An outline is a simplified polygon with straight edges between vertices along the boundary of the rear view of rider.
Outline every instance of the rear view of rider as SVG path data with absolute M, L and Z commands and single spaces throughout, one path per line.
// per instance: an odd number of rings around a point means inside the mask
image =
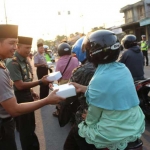
M 124 63 L 130 71 L 134 80 L 135 81 L 139 80 L 143 80 L 144 78 L 144 66 L 143 55 L 141 51 L 139 46 L 137 45 L 136 36 L 132 35 L 126 35 L 122 40 L 121 42 L 124 48 L 126 49 L 120 58 L 119 62 Z
M 78 67 L 79 63 L 77 58 L 73 57 L 71 57 L 71 48 L 69 44 L 64 42 L 60 44 L 59 43 L 57 50 L 58 50 L 58 54 L 60 57 L 56 64 L 56 71 L 60 71 L 62 75 L 62 77 L 59 81 L 59 85 L 63 84 L 68 83 L 69 80 L 71 76 L 71 74 L 74 69 L 74 68 Z
M 138 143 L 141 136 L 145 129 L 144 115 L 139 105 L 139 100 L 135 88 L 134 84 L 133 79 L 129 70 L 124 64 L 116 61 L 118 58 L 120 50 L 120 44 L 118 40 L 116 35 L 112 32 L 107 30 L 99 30 L 90 34 L 84 39 L 83 44 L 83 50 L 86 50 L 87 57 L 90 62 L 94 63 L 97 67 L 95 72 L 88 86 L 84 86 L 77 83 L 69 83 L 74 85 L 76 89 L 76 92 L 81 92 L 85 94 L 87 105 L 88 103 L 88 110 L 84 121 L 81 122 L 78 126 L 78 128 L 72 128 L 72 137 L 71 142 L 74 141 L 79 147 L 79 149 L 74 149 L 74 147 L 65 150 L 93 150 L 97 149 L 122 150 L 129 149 L 129 145 Z M 130 146 L 130 149 L 134 149 L 136 146 Z M 139 148 L 139 144 L 136 148 L 140 149 Z

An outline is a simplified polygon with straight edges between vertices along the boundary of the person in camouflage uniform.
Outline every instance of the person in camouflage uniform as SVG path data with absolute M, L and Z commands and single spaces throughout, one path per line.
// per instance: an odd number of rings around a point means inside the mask
M 75 144 L 73 139 L 75 138 L 73 134 L 73 131 L 76 130 L 77 127 L 80 122 L 84 120 L 83 115 L 85 114 L 88 107 L 86 103 L 86 99 L 83 93 L 81 93 L 77 95 L 79 103 L 80 103 L 80 106 L 79 106 L 75 115 L 75 121 L 73 126 L 69 133 L 64 145 L 64 150 L 77 150 L 79 149 L 77 145 Z M 91 63 L 87 61 L 86 60 L 85 64 L 81 65 L 75 69 L 74 70 L 70 79 L 71 82 L 75 82 L 80 84 L 83 85 L 88 86 L 89 82 L 94 74 L 96 69 L 94 65 L 92 64 L 94 63 Z

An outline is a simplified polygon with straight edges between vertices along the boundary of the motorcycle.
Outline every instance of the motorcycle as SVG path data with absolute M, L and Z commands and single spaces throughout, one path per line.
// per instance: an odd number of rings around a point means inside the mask
M 147 79 L 138 81 L 135 81 L 135 85 L 136 89 L 140 102 L 140 106 L 142 110 L 145 115 L 146 119 L 150 119 L 150 98 L 149 93 L 150 95 L 149 91 L 150 93 L 150 78 Z

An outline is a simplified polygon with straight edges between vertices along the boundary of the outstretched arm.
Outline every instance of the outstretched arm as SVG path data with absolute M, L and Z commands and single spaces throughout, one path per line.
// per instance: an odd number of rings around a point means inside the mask
M 55 90 L 49 94 L 49 96 L 43 99 L 32 102 L 22 103 L 18 104 L 15 97 L 10 98 L 2 102 L 1 103 L 2 107 L 12 116 L 17 116 L 27 113 L 31 112 L 44 106 L 50 104 L 56 104 L 62 100 L 63 100 L 65 99 L 61 97 L 56 95 L 56 92 L 59 90 Z

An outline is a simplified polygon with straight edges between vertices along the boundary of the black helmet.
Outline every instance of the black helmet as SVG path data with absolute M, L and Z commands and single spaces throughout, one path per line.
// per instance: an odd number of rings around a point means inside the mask
M 69 44 L 65 43 L 60 43 L 62 44 L 59 44 L 57 49 L 58 51 L 59 56 L 70 55 L 71 55 L 71 46 Z
M 121 41 L 121 43 L 125 49 L 127 49 L 137 45 L 136 36 L 134 35 L 126 35 L 126 37 L 125 35 Z
M 119 39 L 118 41 L 116 34 L 108 30 L 98 30 L 85 37 L 83 42 L 82 45 L 82 49 L 83 51 L 86 50 L 87 58 L 90 62 L 92 62 L 97 66 L 99 64 L 104 64 L 109 63 L 114 61 L 118 58 L 120 50 L 120 46 Z

